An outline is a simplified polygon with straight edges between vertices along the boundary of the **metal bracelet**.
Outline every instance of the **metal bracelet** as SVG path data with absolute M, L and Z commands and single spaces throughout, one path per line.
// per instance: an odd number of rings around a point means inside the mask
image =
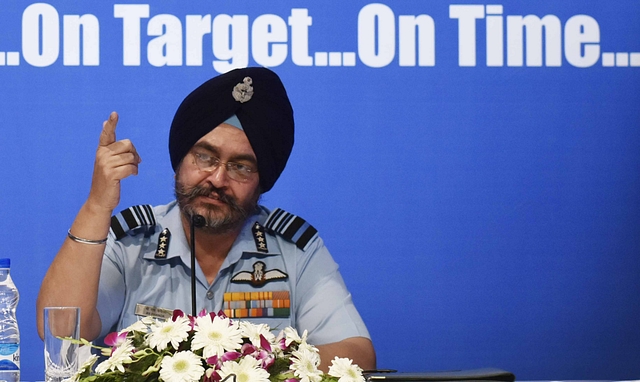
M 68 236 L 72 241 L 83 244 L 95 245 L 99 245 L 104 244 L 107 240 L 107 238 L 106 238 L 99 240 L 93 240 L 81 238 L 76 236 L 71 233 L 69 228 L 68 232 Z

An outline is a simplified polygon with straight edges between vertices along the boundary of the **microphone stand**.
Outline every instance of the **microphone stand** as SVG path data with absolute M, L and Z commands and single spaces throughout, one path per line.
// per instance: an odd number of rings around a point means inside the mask
M 195 255 L 195 228 L 204 226 L 205 222 L 204 218 L 200 215 L 193 215 L 191 219 L 190 229 L 191 243 L 190 241 L 191 257 L 191 286 L 192 308 L 192 316 L 195 317 L 196 315 L 196 286 L 195 263 L 196 258 Z

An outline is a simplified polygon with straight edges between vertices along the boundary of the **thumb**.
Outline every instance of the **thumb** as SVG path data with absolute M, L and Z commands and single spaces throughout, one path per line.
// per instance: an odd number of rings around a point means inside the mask
M 118 119 L 118 115 L 115 111 L 112 112 L 107 120 L 103 122 L 103 128 L 100 137 L 99 142 L 99 146 L 108 146 L 116 141 L 116 136 L 115 132 Z

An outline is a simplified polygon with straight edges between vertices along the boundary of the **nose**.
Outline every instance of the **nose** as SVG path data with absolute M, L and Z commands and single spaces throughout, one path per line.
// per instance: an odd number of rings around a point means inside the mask
M 227 171 L 224 165 L 221 164 L 213 168 L 206 171 L 207 175 L 207 179 L 214 187 L 218 188 L 222 188 L 226 187 L 229 183 L 230 179 L 228 175 Z

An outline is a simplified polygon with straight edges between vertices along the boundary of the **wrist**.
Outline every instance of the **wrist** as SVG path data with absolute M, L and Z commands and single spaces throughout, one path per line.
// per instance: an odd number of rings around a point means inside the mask
M 101 218 L 106 216 L 110 219 L 113 213 L 114 208 L 108 207 L 103 206 L 101 203 L 95 202 L 90 199 L 88 199 L 84 204 L 82 208 L 84 210 L 94 218 Z

